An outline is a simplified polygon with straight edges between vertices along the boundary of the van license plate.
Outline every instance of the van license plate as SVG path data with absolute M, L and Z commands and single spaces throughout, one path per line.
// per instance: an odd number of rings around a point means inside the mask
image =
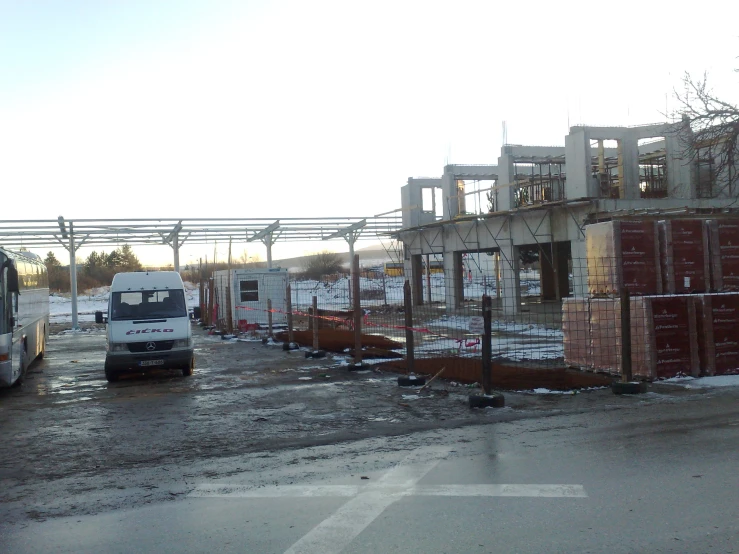
M 139 362 L 139 366 L 143 367 L 154 366 L 163 365 L 164 361 L 165 360 L 144 360 L 146 361 L 141 361 Z

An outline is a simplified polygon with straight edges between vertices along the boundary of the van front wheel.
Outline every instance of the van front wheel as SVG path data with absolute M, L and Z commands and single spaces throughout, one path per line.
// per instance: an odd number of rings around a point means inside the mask
M 188 366 L 182 368 L 183 377 L 184 376 L 189 376 L 193 375 L 194 371 L 195 362 L 193 356 L 193 359 L 192 357 Z

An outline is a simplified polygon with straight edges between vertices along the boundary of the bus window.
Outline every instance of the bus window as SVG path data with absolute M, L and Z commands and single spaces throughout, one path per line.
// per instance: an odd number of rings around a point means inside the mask
M 18 272 L 19 288 L 21 290 L 28 288 L 26 282 L 27 284 L 26 273 L 26 263 L 20 260 L 16 260 L 16 264 Z

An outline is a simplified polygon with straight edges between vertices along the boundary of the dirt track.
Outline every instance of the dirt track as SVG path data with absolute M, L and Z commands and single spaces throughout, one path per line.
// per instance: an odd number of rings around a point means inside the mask
M 397 375 L 373 370 L 349 372 L 343 357 L 307 360 L 302 351 L 284 352 L 280 345 L 224 341 L 195 328 L 197 368 L 194 377 L 183 377 L 177 372 L 130 376 L 110 385 L 103 376 L 105 330 L 93 326 L 85 332 L 71 333 L 54 328 L 45 359 L 33 366 L 23 386 L 0 391 L 0 427 L 4 438 L 0 456 L 0 507 L 7 522 L 80 513 L 95 513 L 143 502 L 167 500 L 188 492 L 194 480 L 227 475 L 232 472 L 291 464 L 290 448 L 351 443 L 355 439 L 398 436 L 424 429 L 449 428 L 600 407 L 605 402 L 612 407 L 633 402 L 611 396 L 609 391 L 599 390 L 568 397 L 506 393 L 507 409 L 472 411 L 467 407 L 470 389 L 439 380 L 430 394 L 419 396 L 414 391 L 397 387 Z

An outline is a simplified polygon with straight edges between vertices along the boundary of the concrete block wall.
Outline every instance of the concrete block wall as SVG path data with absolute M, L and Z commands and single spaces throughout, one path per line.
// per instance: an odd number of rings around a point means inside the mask
M 417 227 L 436 221 L 436 215 L 431 211 L 424 211 L 423 200 L 423 189 L 433 189 L 441 187 L 441 179 L 435 178 L 409 178 L 407 184 L 401 188 L 401 196 L 402 218 L 404 228 Z

